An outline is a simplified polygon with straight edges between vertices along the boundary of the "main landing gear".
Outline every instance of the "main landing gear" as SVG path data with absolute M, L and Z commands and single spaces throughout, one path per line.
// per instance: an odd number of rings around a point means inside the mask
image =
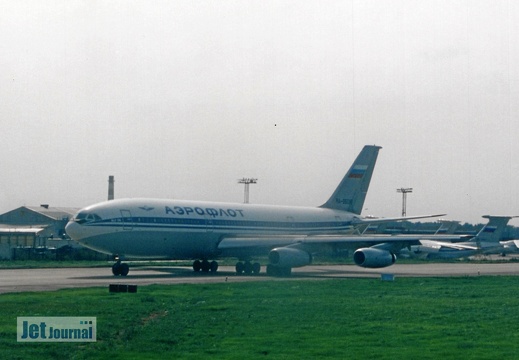
M 119 257 L 116 257 L 116 262 L 112 267 L 112 272 L 114 276 L 127 276 L 129 272 L 129 268 L 128 264 L 124 263 L 121 263 L 121 261 Z
M 267 269 L 266 271 L 268 276 L 283 277 L 289 277 L 291 274 L 292 269 L 289 267 L 279 267 L 271 265 L 267 265 Z
M 237 276 L 242 274 L 249 275 L 255 275 L 260 274 L 261 266 L 258 262 L 252 263 L 249 261 L 244 261 L 246 262 L 238 261 L 235 267 Z M 218 269 L 218 262 L 214 261 L 202 260 L 195 260 L 193 263 L 193 269 L 195 272 L 212 273 L 216 273 Z
M 218 269 L 218 262 L 214 261 L 209 262 L 208 260 L 204 260 L 200 261 L 201 260 L 195 260 L 193 263 L 193 269 L 196 273 L 201 271 L 206 273 L 209 272 L 216 273 Z
M 251 263 L 252 262 L 248 261 L 243 262 L 239 261 L 240 262 L 237 262 L 235 267 L 237 276 L 238 275 L 243 275 L 241 274 L 249 275 L 253 274 L 255 275 L 259 274 L 261 270 L 261 266 L 260 264 L 256 262 L 251 264 Z

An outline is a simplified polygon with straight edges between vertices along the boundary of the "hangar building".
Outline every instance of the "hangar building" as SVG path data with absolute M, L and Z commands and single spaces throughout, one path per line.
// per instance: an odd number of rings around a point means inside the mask
M 68 221 L 80 209 L 76 208 L 52 207 L 45 204 L 38 206 L 24 206 L 0 215 L 0 259 L 11 259 L 16 258 L 16 255 L 22 251 L 44 251 L 58 249 L 64 246 L 78 246 L 65 234 L 65 227 Z

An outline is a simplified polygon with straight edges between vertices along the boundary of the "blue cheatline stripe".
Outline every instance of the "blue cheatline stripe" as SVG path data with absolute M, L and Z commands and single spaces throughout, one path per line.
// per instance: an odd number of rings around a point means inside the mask
M 119 227 L 174 229 L 201 229 L 205 230 L 209 228 L 216 230 L 239 230 L 243 231 L 264 230 L 303 231 L 336 231 L 347 230 L 351 228 L 351 223 L 347 222 L 285 222 L 263 221 L 233 220 L 182 219 L 176 218 L 146 217 L 133 217 L 131 218 L 117 218 L 85 223 L 86 226 Z

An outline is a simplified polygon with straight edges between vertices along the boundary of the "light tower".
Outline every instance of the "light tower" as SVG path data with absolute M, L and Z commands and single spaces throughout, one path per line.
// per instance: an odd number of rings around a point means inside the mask
M 249 185 L 251 184 L 255 184 L 257 183 L 257 179 L 253 178 L 243 178 L 239 180 L 238 179 L 238 183 L 243 184 L 245 184 L 244 197 L 244 203 L 249 203 Z
M 413 189 L 411 188 L 401 188 L 396 190 L 398 193 L 402 193 L 402 216 L 405 217 L 406 217 L 406 207 L 407 197 L 407 193 L 412 193 Z

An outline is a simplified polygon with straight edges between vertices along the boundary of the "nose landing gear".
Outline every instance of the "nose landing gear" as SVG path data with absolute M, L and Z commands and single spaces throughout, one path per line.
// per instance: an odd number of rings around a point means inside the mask
M 114 276 L 127 276 L 129 272 L 129 268 L 128 264 L 124 263 L 122 263 L 120 258 L 117 255 L 115 258 L 116 262 L 112 267 L 112 272 Z

